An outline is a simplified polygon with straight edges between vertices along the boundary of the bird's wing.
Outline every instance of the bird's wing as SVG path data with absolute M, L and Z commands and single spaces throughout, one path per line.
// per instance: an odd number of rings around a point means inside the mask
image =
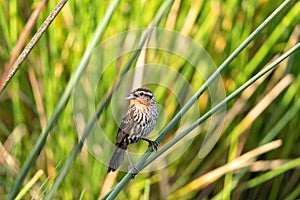
M 123 117 L 120 127 L 119 127 L 116 139 L 116 143 L 117 145 L 125 142 L 124 141 L 125 136 L 131 133 L 133 128 L 134 128 L 133 114 L 134 110 L 133 109 L 129 109 L 125 116 L 126 117 Z
M 124 147 L 124 142 L 126 141 L 124 141 L 126 137 L 126 133 L 123 131 L 119 129 L 118 132 L 116 139 L 116 145 L 121 148 Z

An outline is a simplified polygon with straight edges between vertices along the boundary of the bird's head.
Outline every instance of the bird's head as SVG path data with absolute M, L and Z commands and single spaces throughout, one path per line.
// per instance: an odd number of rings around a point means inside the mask
M 143 88 L 138 88 L 131 92 L 130 92 L 126 98 L 127 99 L 132 101 L 132 103 L 137 104 L 147 105 L 156 104 L 156 100 L 155 97 L 150 90 Z

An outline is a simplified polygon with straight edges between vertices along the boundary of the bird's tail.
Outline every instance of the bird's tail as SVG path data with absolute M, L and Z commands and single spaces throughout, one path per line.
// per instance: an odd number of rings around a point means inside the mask
M 109 165 L 107 172 L 108 174 L 110 171 L 114 171 L 120 167 L 124 159 L 125 150 L 120 148 L 116 146 L 112 156 L 110 160 Z

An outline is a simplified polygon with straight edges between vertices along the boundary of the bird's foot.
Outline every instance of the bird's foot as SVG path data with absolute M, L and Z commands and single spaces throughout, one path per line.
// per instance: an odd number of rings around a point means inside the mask
M 148 143 L 149 141 L 149 147 L 150 145 L 153 151 L 157 151 L 158 145 L 159 145 L 158 142 L 149 140 Z
M 134 179 L 136 175 L 140 172 L 138 168 L 137 168 L 133 165 L 129 165 L 128 168 L 129 171 L 131 171 L 132 177 L 132 179 Z
M 150 147 L 151 147 L 153 151 L 157 151 L 157 148 L 159 144 L 158 143 L 158 142 L 150 140 L 146 138 L 142 138 L 140 139 L 144 140 L 148 142 Z

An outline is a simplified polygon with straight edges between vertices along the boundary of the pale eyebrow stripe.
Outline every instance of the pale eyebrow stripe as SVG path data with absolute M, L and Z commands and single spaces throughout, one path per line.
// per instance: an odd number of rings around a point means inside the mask
M 153 94 L 148 92 L 144 92 L 144 94 L 148 96 L 153 97 Z
M 138 94 L 143 93 L 148 96 L 151 96 L 152 98 L 153 94 L 151 92 L 145 91 L 137 91 Z

